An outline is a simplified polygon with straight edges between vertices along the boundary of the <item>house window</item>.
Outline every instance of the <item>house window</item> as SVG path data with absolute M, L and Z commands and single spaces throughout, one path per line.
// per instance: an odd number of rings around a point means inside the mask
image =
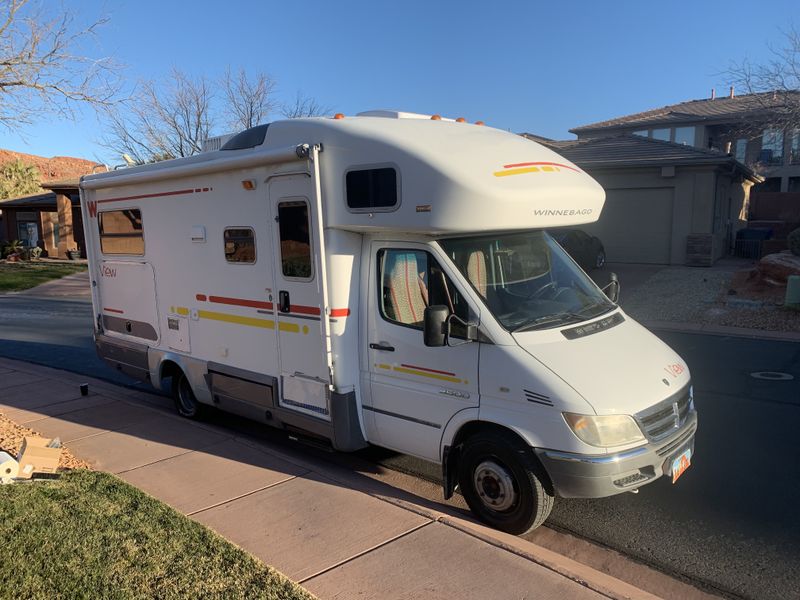
M 796 193 L 800 192 L 800 177 L 790 177 L 788 181 L 788 192 Z
M 144 255 L 144 244 L 141 211 L 137 209 L 126 209 L 114 211 L 107 211 L 98 213 L 98 222 L 101 250 L 103 254 Z
M 674 143 L 681 144 L 692 146 L 694 146 L 695 138 L 695 127 L 677 127 L 675 131 Z
M 367 212 L 377 209 L 382 210 L 392 209 L 398 205 L 398 192 L 397 171 L 392 167 L 352 170 L 346 173 L 346 194 L 347 206 L 354 211 Z
M 313 277 L 309 227 L 309 213 L 308 204 L 304 201 L 294 201 L 290 202 L 281 202 L 278 206 L 278 213 L 280 240 L 282 272 L 285 277 L 290 278 L 309 280 Z
M 735 146 L 735 159 L 741 163 L 745 163 L 747 146 L 747 139 L 741 138 L 737 140 Z
M 759 158 L 759 162 L 772 165 L 778 165 L 783 163 L 783 131 L 775 129 L 768 129 L 763 132 L 761 151 Z
M 256 256 L 255 243 L 255 234 L 253 228 L 226 228 L 224 231 L 224 250 L 226 261 L 232 263 L 241 263 L 250 264 L 255 263 Z
M 669 128 L 664 128 L 660 129 L 653 129 L 651 138 L 664 141 L 670 141 L 671 132 Z
M 635 131 L 634 130 L 633 135 L 635 135 L 643 137 L 648 137 L 649 132 L 647 131 L 649 130 L 641 130 L 637 131 Z
M 800 164 L 800 129 L 794 129 L 792 135 L 790 149 L 790 162 L 793 164 Z

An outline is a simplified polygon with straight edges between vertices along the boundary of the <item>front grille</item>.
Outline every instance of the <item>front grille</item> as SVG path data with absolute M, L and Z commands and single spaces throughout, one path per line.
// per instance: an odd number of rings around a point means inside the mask
M 636 419 L 647 437 L 653 441 L 658 441 L 672 434 L 684 424 L 689 414 L 691 401 L 690 388 L 688 383 L 683 389 L 652 407 L 635 415 Z

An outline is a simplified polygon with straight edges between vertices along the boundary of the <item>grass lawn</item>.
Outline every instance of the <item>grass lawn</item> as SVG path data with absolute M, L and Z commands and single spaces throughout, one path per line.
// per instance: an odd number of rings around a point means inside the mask
M 0 597 L 41 599 L 84 598 L 223 598 L 310 599 L 314 597 L 280 574 L 206 528 L 113 476 L 99 472 L 76 470 L 63 475 L 61 480 L 0 486 L 0 539 L 3 547 L 0 556 Z
M 20 291 L 34 287 L 53 279 L 58 279 L 67 275 L 87 270 L 86 265 L 76 264 L 62 264 L 31 262 L 20 262 L 18 263 L 0 263 L 0 292 Z

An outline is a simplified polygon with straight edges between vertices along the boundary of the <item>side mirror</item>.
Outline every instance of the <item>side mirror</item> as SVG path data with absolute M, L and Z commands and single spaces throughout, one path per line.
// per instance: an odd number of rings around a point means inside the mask
M 610 275 L 610 281 L 602 290 L 606 295 L 613 303 L 617 304 L 619 299 L 621 287 L 616 273 L 612 272 Z
M 424 313 L 424 344 L 429 347 L 441 347 L 446 345 L 447 341 L 449 326 L 449 322 L 448 318 L 450 314 L 448 307 L 443 305 L 433 305 L 425 308 Z

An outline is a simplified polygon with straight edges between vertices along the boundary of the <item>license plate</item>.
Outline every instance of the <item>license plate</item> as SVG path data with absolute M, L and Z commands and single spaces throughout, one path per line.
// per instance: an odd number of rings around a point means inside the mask
M 689 467 L 691 463 L 691 456 L 692 452 L 690 448 L 688 448 L 678 456 L 673 459 L 671 473 L 672 471 L 672 483 L 674 484 L 678 479 Z

